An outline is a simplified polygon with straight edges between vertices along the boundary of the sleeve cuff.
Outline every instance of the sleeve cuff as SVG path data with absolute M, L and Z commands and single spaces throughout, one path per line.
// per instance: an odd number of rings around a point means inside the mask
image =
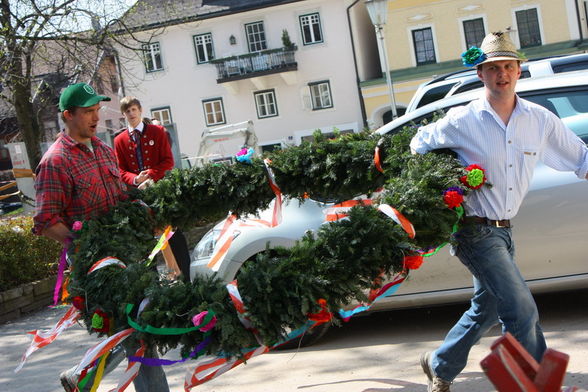
M 35 219 L 35 224 L 32 229 L 33 234 L 38 235 L 42 235 L 42 231 L 49 227 L 50 227 L 58 223 L 63 223 L 65 224 L 64 220 L 60 217 L 58 216 L 54 216 L 48 221 L 36 221 Z

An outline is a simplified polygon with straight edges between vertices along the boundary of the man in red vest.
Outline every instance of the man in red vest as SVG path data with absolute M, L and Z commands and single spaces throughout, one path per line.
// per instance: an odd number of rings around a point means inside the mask
M 173 168 L 174 164 L 173 156 L 165 128 L 159 125 L 147 124 L 143 122 L 141 102 L 135 97 L 125 97 L 120 102 L 121 113 L 127 118 L 128 128 L 124 129 L 116 136 L 114 141 L 115 151 L 123 182 L 130 186 L 138 186 L 150 179 L 155 182 L 164 177 L 165 173 Z
M 141 103 L 136 97 L 126 96 L 120 102 L 121 113 L 126 117 L 128 127 L 120 131 L 113 141 L 122 181 L 129 186 L 142 188 L 152 181 L 156 182 L 163 178 L 166 172 L 174 168 L 174 160 L 167 132 L 163 126 L 149 123 L 143 119 Z M 181 271 L 184 281 L 189 281 L 190 256 L 186 238 L 180 230 L 175 230 L 175 234 L 169 240 L 170 247 Z

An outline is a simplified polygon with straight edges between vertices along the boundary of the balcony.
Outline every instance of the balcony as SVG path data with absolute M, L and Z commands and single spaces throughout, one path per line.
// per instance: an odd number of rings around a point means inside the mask
M 275 49 L 218 59 L 209 62 L 217 67 L 217 83 L 223 83 L 250 78 L 296 70 L 297 66 L 294 53 L 298 49 L 294 46 L 293 48 L 283 48 Z

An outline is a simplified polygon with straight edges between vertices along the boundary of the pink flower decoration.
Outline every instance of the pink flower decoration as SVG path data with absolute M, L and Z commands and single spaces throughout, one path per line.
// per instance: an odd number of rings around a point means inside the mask
M 193 324 L 197 327 L 200 326 L 204 319 L 208 314 L 208 311 L 204 311 L 194 316 L 193 316 L 192 320 Z M 212 329 L 215 325 L 217 321 L 217 317 L 213 316 L 209 323 L 205 325 L 198 329 L 202 332 L 206 332 Z
M 80 221 L 76 221 L 73 223 L 72 230 L 74 231 L 78 231 L 82 229 L 83 223 Z

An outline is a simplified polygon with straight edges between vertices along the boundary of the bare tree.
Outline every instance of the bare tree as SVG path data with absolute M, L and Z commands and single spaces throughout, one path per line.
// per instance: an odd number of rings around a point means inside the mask
M 121 0 L 0 0 L 0 97 L 13 107 L 21 137 L 25 143 L 32 169 L 36 167 L 41 157 L 40 142 L 43 135 L 38 114 L 49 105 L 55 105 L 61 87 L 77 80 L 82 75 L 92 79 L 102 57 L 113 54 L 112 41 L 134 50 L 140 49 L 140 41 L 133 42 L 133 34 L 119 18 L 126 4 Z

